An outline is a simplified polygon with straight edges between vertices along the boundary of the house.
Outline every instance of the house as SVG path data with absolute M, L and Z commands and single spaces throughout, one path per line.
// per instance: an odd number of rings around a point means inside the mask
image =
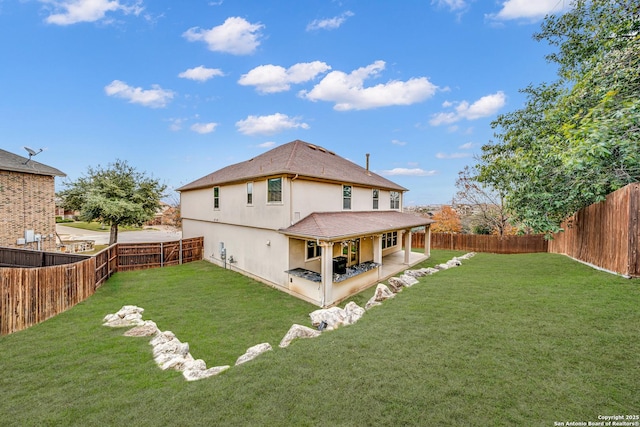
M 57 169 L 7 151 L 0 149 L 0 246 L 49 251 L 55 250 L 56 246 L 55 223 L 55 176 L 65 177 L 64 173 Z
M 155 213 L 154 218 L 146 222 L 145 225 L 149 226 L 160 225 L 164 225 L 175 226 L 177 222 L 179 214 L 176 208 L 160 200 L 159 206 Z
M 194 181 L 180 188 L 183 238 L 204 236 L 205 259 L 249 276 L 322 307 L 330 306 L 429 257 L 428 244 L 423 253 L 411 252 L 411 228 L 426 227 L 427 233 L 432 220 L 402 212 L 403 194 L 407 189 L 369 170 L 368 165 L 364 168 L 320 146 L 297 140 L 273 149 L 249 160 L 226 167 Z

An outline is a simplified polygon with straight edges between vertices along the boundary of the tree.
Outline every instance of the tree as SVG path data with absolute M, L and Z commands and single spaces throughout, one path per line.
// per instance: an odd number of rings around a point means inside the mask
M 435 222 L 431 227 L 432 232 L 439 233 L 460 233 L 462 229 L 461 222 L 459 216 L 455 210 L 450 206 L 444 204 L 439 212 L 435 213 L 432 218 Z
M 509 219 L 504 202 L 504 195 L 494 189 L 490 185 L 477 181 L 476 172 L 466 165 L 463 170 L 459 172 L 455 185 L 458 190 L 454 198 L 455 203 L 464 204 L 471 206 L 474 213 L 469 220 L 474 234 L 495 234 L 503 236 L 507 228 Z
M 157 180 L 150 178 L 139 172 L 125 161 L 117 160 L 106 169 L 99 167 L 95 168 L 89 167 L 86 176 L 80 177 L 76 181 L 63 183 L 66 188 L 60 193 L 65 208 L 80 211 L 80 219 L 84 221 L 100 221 L 110 226 L 110 245 L 117 242 L 118 225 L 135 225 L 140 226 L 145 222 L 153 218 L 160 206 L 160 200 L 166 187 Z
M 640 180 L 640 46 L 640 7 L 636 0 L 574 0 L 571 11 L 559 16 L 547 16 L 535 38 L 544 41 L 559 49 L 546 57 L 558 65 L 558 80 L 552 83 L 528 87 L 522 91 L 528 95 L 524 108 L 500 116 L 492 123 L 497 141 L 485 145 L 480 160 L 478 179 L 505 195 L 506 206 L 516 219 L 538 232 L 556 232 L 566 217 L 589 204 L 603 200 L 607 194 L 629 183 Z

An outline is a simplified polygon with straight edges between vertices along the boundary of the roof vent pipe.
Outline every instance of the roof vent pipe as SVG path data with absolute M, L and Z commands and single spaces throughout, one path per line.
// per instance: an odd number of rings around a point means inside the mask
M 368 173 L 369 169 L 369 160 L 370 154 L 368 153 L 366 153 L 366 170 Z

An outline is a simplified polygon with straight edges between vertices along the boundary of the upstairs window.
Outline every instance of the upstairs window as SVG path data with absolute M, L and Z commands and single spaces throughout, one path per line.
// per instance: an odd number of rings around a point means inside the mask
M 372 194 L 373 206 L 372 206 L 374 210 L 377 210 L 379 207 L 379 190 L 377 189 L 373 189 Z
M 282 202 L 282 178 L 280 177 L 278 178 L 274 178 L 268 179 L 268 198 L 267 203 L 277 203 Z
M 347 185 L 343 185 L 343 209 L 348 210 L 352 209 L 351 208 L 352 187 L 352 186 Z
M 307 245 L 306 258 L 307 260 L 320 257 L 322 253 L 322 247 L 319 245 L 314 241 L 307 241 Z
M 247 203 L 248 205 L 252 205 L 253 203 L 253 182 L 248 182 L 247 185 Z
M 214 195 L 213 197 L 214 199 L 214 209 L 218 210 L 220 206 L 219 187 L 214 187 L 213 191 Z
M 400 207 L 400 193 L 396 191 L 391 191 L 390 194 L 390 209 L 399 209 Z

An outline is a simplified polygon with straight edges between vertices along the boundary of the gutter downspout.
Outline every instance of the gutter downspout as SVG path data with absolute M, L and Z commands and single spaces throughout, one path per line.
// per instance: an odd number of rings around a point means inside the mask
M 290 225 L 294 225 L 293 218 L 294 220 L 293 207 L 293 181 L 297 179 L 299 175 L 300 174 L 297 174 L 292 178 L 290 180 L 289 202 L 290 208 Z

